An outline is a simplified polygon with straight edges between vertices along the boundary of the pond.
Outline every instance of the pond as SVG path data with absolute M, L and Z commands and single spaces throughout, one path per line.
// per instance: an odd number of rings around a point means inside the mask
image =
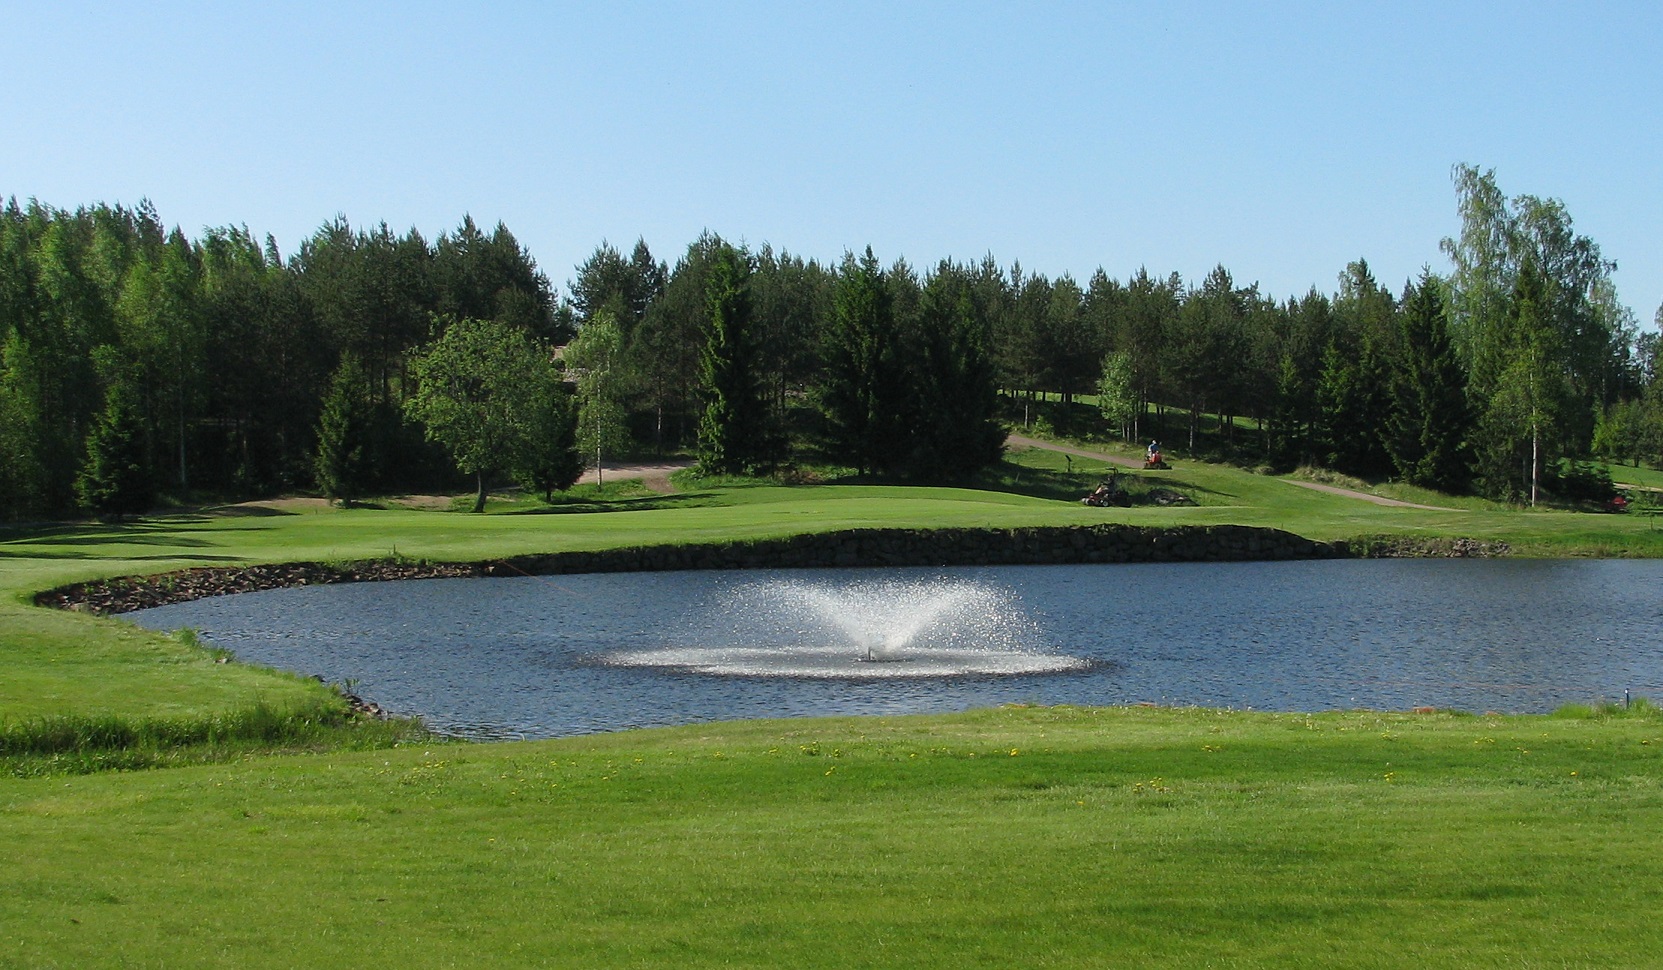
M 738 718 L 952 711 L 1004 703 L 1189 705 L 1291 711 L 1429 706 L 1476 711 L 1547 712 L 1563 704 L 1663 695 L 1663 561 L 1378 560 L 1368 561 L 651 573 L 437 580 L 316 586 L 214 598 L 128 614 L 135 622 L 162 631 L 191 626 L 244 661 L 322 676 L 397 714 L 418 715 L 437 731 L 475 738 L 547 737 Z

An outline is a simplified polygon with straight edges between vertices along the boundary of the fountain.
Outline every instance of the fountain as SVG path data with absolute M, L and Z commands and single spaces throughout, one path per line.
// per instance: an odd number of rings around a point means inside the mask
M 900 579 L 832 585 L 799 580 L 774 580 L 743 585 L 727 596 L 717 609 L 724 646 L 673 646 L 615 653 L 604 659 L 613 666 L 666 668 L 719 676 L 859 679 L 927 678 L 1057 673 L 1087 668 L 1085 659 L 1036 651 L 1038 629 L 1006 592 L 985 583 L 958 579 Z

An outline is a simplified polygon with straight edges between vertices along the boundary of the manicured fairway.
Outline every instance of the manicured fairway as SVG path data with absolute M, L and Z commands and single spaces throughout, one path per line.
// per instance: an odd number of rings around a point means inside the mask
M 262 700 L 280 704 L 317 692 L 316 686 L 235 665 L 215 665 L 207 655 L 118 621 L 55 613 L 26 605 L 39 589 L 97 577 L 155 573 L 195 566 L 281 561 L 352 560 L 403 556 L 442 561 L 470 561 L 523 553 L 669 543 L 700 543 L 855 528 L 1009 527 L 1114 521 L 1151 525 L 1242 524 L 1279 528 L 1321 541 L 1387 534 L 1417 539 L 1461 537 L 1506 542 L 1520 555 L 1663 555 L 1663 531 L 1649 517 L 1556 512 L 1524 513 L 1465 503 L 1457 512 L 1391 508 L 1299 488 L 1281 480 L 1225 467 L 1183 463 L 1151 479 L 1195 498 L 1196 507 L 1088 509 L 1073 501 L 1103 469 L 1052 452 L 1032 451 L 1016 455 L 998 484 L 1017 491 L 869 486 L 722 487 L 587 506 L 585 511 L 483 515 L 399 510 L 335 510 L 316 506 L 246 507 L 166 516 L 118 525 L 73 525 L 11 534 L 0 546 L 0 719 L 89 711 L 144 715 L 222 710 Z
M 1639 711 L 1589 718 L 1337 713 L 1305 715 L 1140 709 L 1004 709 L 941 717 L 722 724 L 512 745 L 431 744 L 294 756 L 220 752 L 219 764 L 75 775 L 38 759 L 0 777 L 0 967 L 219 966 L 921 967 L 1076 966 L 1540 967 L 1646 965 L 1662 950 L 1663 718 L 1644 704 Z M 773 536 L 860 527 L 1019 526 L 1096 522 L 1265 525 L 1324 540 L 1382 535 L 1503 542 L 1528 555 L 1663 555 L 1663 533 L 1646 517 L 1524 512 L 1397 494 L 1452 511 L 1386 508 L 1240 471 L 1181 463 L 1160 482 L 1197 500 L 1193 508 L 1086 509 L 1073 500 L 1100 472 L 1089 461 L 1030 451 L 982 490 L 869 487 L 716 487 L 526 515 L 325 509 L 293 503 L 26 531 L 0 539 L 0 728 L 57 716 L 168 719 L 330 701 L 324 685 L 216 659 L 187 639 L 29 605 L 35 591 L 82 579 L 241 563 L 394 557 L 474 561 L 520 553 Z
M 1647 966 L 1662 948 L 1663 724 L 1656 716 L 1595 720 L 1368 714 L 1281 715 L 1136 709 L 1004 709 L 944 717 L 744 723 L 508 745 L 426 747 L 85 777 L 0 780 L 0 966 L 548 966 L 577 967 L 1438 966 Z

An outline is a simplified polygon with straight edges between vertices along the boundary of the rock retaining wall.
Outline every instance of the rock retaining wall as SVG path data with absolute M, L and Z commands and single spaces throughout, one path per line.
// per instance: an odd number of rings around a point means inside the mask
M 473 563 L 424 563 L 377 561 L 340 564 L 296 563 L 239 567 L 206 567 L 148 577 L 114 579 L 63 587 L 38 595 L 37 604 L 101 614 L 114 614 L 217 595 L 325 583 L 431 578 L 566 574 L 594 572 L 885 566 L 963 566 L 1044 564 L 1253 561 L 1401 555 L 1490 555 L 1504 550 L 1469 542 L 1441 552 L 1393 547 L 1383 541 L 1351 548 L 1344 543 L 1320 543 L 1280 530 L 1228 525 L 1160 528 L 1108 525 L 1011 529 L 857 530 L 715 544 L 672 545 L 530 555 Z

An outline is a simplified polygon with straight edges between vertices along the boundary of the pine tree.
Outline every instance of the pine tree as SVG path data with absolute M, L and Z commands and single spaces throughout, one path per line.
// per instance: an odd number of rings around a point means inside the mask
M 1464 492 L 1470 480 L 1469 434 L 1473 425 L 1466 394 L 1466 372 L 1457 356 L 1448 331 L 1441 282 L 1427 270 L 1405 296 L 1400 322 L 1402 357 L 1391 379 L 1391 413 L 1386 423 L 1385 443 L 1398 474 L 1409 483 L 1448 492 Z
M 908 375 L 903 382 L 913 389 L 912 403 L 905 414 L 904 428 L 907 438 L 905 471 L 913 478 L 954 481 L 1000 459 L 1005 434 L 997 419 L 998 401 L 993 365 L 986 351 L 981 330 L 975 320 L 971 295 L 966 280 L 945 264 L 923 286 L 916 326 L 902 363 Z
M 346 507 L 363 494 L 370 469 L 366 454 L 366 443 L 372 418 L 364 371 L 357 357 L 349 352 L 344 354 L 332 377 L 328 394 L 324 401 L 317 432 L 318 445 L 314 468 L 317 485 L 327 498 Z
M 901 434 L 905 410 L 906 388 L 898 366 L 899 344 L 892 302 L 885 276 L 869 246 L 862 257 L 846 256 L 836 288 L 831 325 L 827 335 L 821 381 L 817 391 L 818 404 L 824 416 L 831 457 L 854 466 L 862 474 L 889 470 L 905 459 Z
M 102 516 L 118 518 L 141 514 L 153 504 L 156 492 L 149 466 L 140 402 L 128 378 L 122 375 L 111 378 L 107 387 L 104 408 L 96 417 L 86 442 L 86 458 L 76 482 L 77 497 L 84 507 Z
M 725 243 L 715 252 L 706 285 L 708 314 L 705 346 L 701 361 L 701 390 L 705 403 L 699 430 L 700 467 L 713 474 L 750 474 L 769 465 L 775 457 L 767 424 L 767 412 L 760 381 L 757 339 L 753 328 L 750 289 L 751 261 L 748 254 Z

